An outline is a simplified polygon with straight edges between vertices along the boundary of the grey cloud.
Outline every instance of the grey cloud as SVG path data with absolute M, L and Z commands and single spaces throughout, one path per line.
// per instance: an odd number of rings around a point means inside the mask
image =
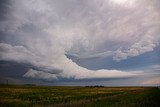
M 126 58 L 136 56 L 151 51 L 156 47 L 157 47 L 160 40 L 159 35 L 159 31 L 158 29 L 160 25 L 159 21 L 160 15 L 155 4 L 150 4 L 157 0 L 151 1 L 147 0 L 146 2 L 142 1 L 141 2 L 135 1 L 133 8 L 127 7 L 131 5 L 121 6 L 118 4 L 103 0 L 101 1 L 96 0 L 92 1 L 71 1 L 73 0 L 62 1 L 56 0 L 52 1 L 48 0 L 44 1 L 40 0 L 33 0 L 29 1 L 17 0 L 18 1 L 12 0 L 10 5 L 9 12 L 6 12 L 7 16 L 6 20 L 0 20 L 0 31 L 5 33 L 16 40 L 16 45 L 5 43 L 1 43 L 0 60 L 10 60 L 18 62 L 30 63 L 40 69 L 38 70 L 31 70 L 26 73 L 27 77 L 39 78 L 43 78 L 42 74 L 47 76 L 44 77 L 52 78 L 48 76 L 53 74 L 53 79 L 54 78 L 60 76 L 67 78 L 83 79 L 84 78 L 101 78 L 131 76 L 135 76 L 135 74 L 122 71 L 112 70 L 101 70 L 93 71 L 77 65 L 76 63 L 66 57 L 67 53 L 75 55 L 80 58 L 95 57 L 113 57 L 113 59 L 119 61 Z M 105 45 L 108 43 L 112 43 L 112 45 Z
M 52 80 L 57 80 L 57 78 L 55 74 L 48 73 L 41 71 L 39 71 L 31 69 L 30 70 L 22 76 L 27 77 L 28 77 L 40 79 L 43 79 L 51 81 Z
M 7 14 L 6 14 L 8 11 L 8 9 L 11 4 L 10 5 L 10 0 L 1 0 L 0 5 L 0 20 L 6 20 L 7 16 Z
M 27 51 L 24 47 L 20 46 L 12 46 L 8 44 L 1 43 L 0 47 L 1 51 L 0 54 L 0 58 L 1 60 L 5 60 L 14 61 L 22 63 L 29 63 L 35 66 L 40 70 L 44 70 L 43 71 L 39 71 L 31 69 L 25 74 L 24 73 L 24 77 L 28 77 L 46 79 L 51 80 L 51 78 L 55 79 L 58 76 L 66 78 L 84 79 L 91 78 L 102 78 L 121 77 L 125 77 L 136 76 L 137 74 L 126 72 L 115 70 L 102 70 L 92 71 L 85 68 L 79 66 L 75 63 L 68 59 L 66 58 L 68 57 L 64 56 L 58 60 L 57 61 L 61 67 L 61 69 L 57 69 L 55 64 L 53 63 L 49 64 L 48 59 L 46 60 L 37 56 L 33 55 L 31 52 Z
M 32 58 L 36 58 L 36 56 L 32 53 L 22 46 L 11 46 L 10 44 L 0 43 L 0 49 L 1 51 L 0 52 L 1 60 L 8 60 L 21 62 L 25 62 L 29 60 L 30 60 L 31 62 Z
M 52 66 L 48 64 L 47 65 L 47 61 L 46 63 L 45 60 L 39 56 L 36 55 L 31 52 L 24 47 L 22 46 L 13 46 L 9 44 L 1 43 L 0 44 L 0 60 L 7 61 L 13 61 L 21 63 L 27 63 L 33 65 L 32 67 L 37 69 L 38 70 L 42 70 L 46 72 L 58 73 L 62 71 L 62 70 Z

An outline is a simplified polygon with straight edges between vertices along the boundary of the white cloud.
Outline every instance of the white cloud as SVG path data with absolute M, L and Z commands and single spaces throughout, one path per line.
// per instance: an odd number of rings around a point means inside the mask
M 153 37 L 151 36 L 147 36 L 149 37 L 146 37 L 138 42 L 129 47 L 128 49 L 124 50 L 120 49 L 115 52 L 115 56 L 114 57 L 113 56 L 114 60 L 119 61 L 125 59 L 127 59 L 127 57 L 131 57 L 140 55 L 147 52 L 153 51 L 153 50 L 156 46 L 157 44 L 158 46 L 158 41 L 157 43 L 155 42 L 154 44 Z
M 6 34 L 15 39 L 16 39 L 16 43 L 1 43 L 0 46 L 1 50 L 0 55 L 0 60 L 10 60 L 18 62 L 29 63 L 35 66 L 41 70 L 36 72 L 32 70 L 27 72 L 27 77 L 34 77 L 37 72 L 42 72 L 38 75 L 45 75 L 54 74 L 55 77 L 61 76 L 67 78 L 73 78 L 77 79 L 88 78 L 100 78 L 119 77 L 134 76 L 135 74 L 130 73 L 122 71 L 114 70 L 103 70 L 93 71 L 79 66 L 74 62 L 65 56 L 66 53 L 75 54 L 80 58 L 95 57 L 113 57 L 114 60 L 118 61 L 142 54 L 151 51 L 156 47 L 157 47 L 160 40 L 159 34 L 160 22 L 160 15 L 156 5 L 154 4 L 158 0 L 136 1 L 134 3 L 134 7 L 128 8 L 125 6 L 119 6 L 119 4 L 112 4 L 105 0 L 83 1 L 76 1 L 70 0 L 64 1 L 54 0 L 56 1 L 46 0 L 47 1 L 37 0 L 26 1 L 20 0 L 13 0 L 10 7 L 5 20 L 0 21 L 0 31 Z M 125 2 L 120 4 L 125 5 Z M 37 78 L 44 78 L 41 76 Z M 34 72 L 32 75 L 32 71 Z
M 111 3 L 113 3 L 117 4 L 121 6 L 126 6 L 124 7 L 131 8 L 135 6 L 135 4 L 136 0 L 110 0 Z

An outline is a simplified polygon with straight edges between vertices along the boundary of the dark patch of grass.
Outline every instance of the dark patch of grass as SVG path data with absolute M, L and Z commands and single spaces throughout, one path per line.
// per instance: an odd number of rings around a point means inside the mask
M 159 107 L 160 105 L 160 89 L 158 88 L 148 88 L 144 90 L 139 92 L 133 92 L 132 94 L 132 92 L 118 96 L 114 97 L 113 96 L 105 99 L 104 100 L 100 100 L 95 102 L 92 102 L 84 106 L 87 107 Z

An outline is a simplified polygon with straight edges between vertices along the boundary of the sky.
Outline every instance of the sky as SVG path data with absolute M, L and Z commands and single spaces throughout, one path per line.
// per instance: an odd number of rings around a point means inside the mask
M 79 86 L 93 85 L 116 86 L 137 86 L 160 85 L 160 5 L 160 0 L 1 0 L 0 3 L 0 83 L 6 83 L 7 80 L 11 84 L 26 84 L 49 85 L 68 85 Z

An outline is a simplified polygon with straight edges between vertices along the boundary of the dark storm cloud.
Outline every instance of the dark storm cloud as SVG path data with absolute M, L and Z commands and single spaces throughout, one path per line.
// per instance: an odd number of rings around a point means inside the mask
M 79 59 L 85 59 L 89 60 L 93 58 L 111 58 L 115 61 L 119 62 L 123 60 L 128 60 L 128 58 L 142 55 L 148 52 L 152 52 L 158 46 L 160 41 L 159 34 L 160 23 L 159 22 L 160 15 L 158 9 L 157 0 L 149 1 L 151 0 L 141 1 L 135 0 L 127 1 L 107 0 L 109 1 L 101 0 L 103 1 L 93 0 L 92 2 L 88 0 L 84 1 L 74 0 L 59 1 L 59 0 L 50 1 L 36 0 L 27 1 L 21 0 L 13 0 L 8 2 L 2 1 L 1 6 L 2 12 L 0 23 L 0 32 L 1 36 L 0 51 L 0 60 L 7 61 L 13 61 L 15 62 L 29 64 L 33 66 L 28 69 L 28 72 L 24 74 L 24 77 L 39 78 L 52 80 L 59 78 L 89 79 L 94 78 L 116 78 L 136 76 L 140 74 L 132 71 L 128 72 L 114 69 L 103 69 L 91 70 L 79 65 L 72 60 L 73 56 Z
M 3 21 L 1 20 L 6 20 L 8 18 L 7 15 L 9 11 L 9 7 L 11 4 L 10 5 L 10 0 L 1 0 L 0 3 L 0 20 Z

